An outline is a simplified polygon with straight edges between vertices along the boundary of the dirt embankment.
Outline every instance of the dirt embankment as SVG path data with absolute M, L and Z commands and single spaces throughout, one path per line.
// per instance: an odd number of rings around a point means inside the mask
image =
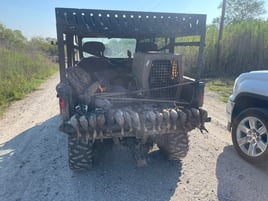
M 156 201 L 176 200 L 180 201 L 199 200 L 241 201 L 246 200 L 266 200 L 268 196 L 267 188 L 268 184 L 268 162 L 259 167 L 247 163 L 238 157 L 231 143 L 230 135 L 226 130 L 225 104 L 219 101 L 216 95 L 211 92 L 206 92 L 204 108 L 208 110 L 213 122 L 207 124 L 209 134 L 201 134 L 197 129 L 190 133 L 190 150 L 187 156 L 180 162 L 168 162 L 161 156 L 157 150 L 153 150 L 149 155 L 148 167 L 140 169 L 136 167 L 131 155 L 127 149 L 119 150 L 110 146 L 105 147 L 101 153 L 101 158 L 97 161 L 93 170 L 88 172 L 73 172 L 68 168 L 67 159 L 67 137 L 57 130 L 60 123 L 58 104 L 56 97 L 55 87 L 58 82 L 58 75 L 55 75 L 38 90 L 31 94 L 25 99 L 14 103 L 0 121 L 0 194 L 1 200 L 11 201 L 18 200 L 24 201 L 33 200 L 44 200 L 67 201 L 80 200 L 143 201 L 147 200 Z

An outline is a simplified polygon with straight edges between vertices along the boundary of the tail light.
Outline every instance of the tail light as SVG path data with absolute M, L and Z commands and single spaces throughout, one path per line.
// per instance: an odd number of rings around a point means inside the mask
M 62 114 L 63 110 L 64 112 L 65 105 L 65 101 L 63 97 L 59 97 L 60 113 Z
M 70 97 L 71 91 L 71 89 L 69 85 L 61 82 L 56 86 L 57 96 L 59 98 L 59 102 L 60 110 L 61 117 L 63 121 L 67 121 L 69 119 L 70 111 L 70 102 L 68 97 Z
M 60 111 L 61 117 L 63 121 L 67 121 L 69 118 L 69 104 L 67 98 L 63 97 L 59 97 L 59 101 Z

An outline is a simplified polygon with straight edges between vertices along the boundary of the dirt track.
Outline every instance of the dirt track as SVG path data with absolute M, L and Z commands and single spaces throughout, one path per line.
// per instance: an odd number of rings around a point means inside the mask
M 217 96 L 211 92 L 206 92 L 204 108 L 208 110 L 213 122 L 206 125 L 210 133 L 203 135 L 197 130 L 190 133 L 190 150 L 186 158 L 180 162 L 167 162 L 156 149 L 149 154 L 149 167 L 138 169 L 128 150 L 119 150 L 110 146 L 106 147 L 101 154 L 101 158 L 97 161 L 94 170 L 87 172 L 72 172 L 67 165 L 67 137 L 57 130 L 60 123 L 59 112 L 56 96 L 55 87 L 58 82 L 58 75 L 55 75 L 37 91 L 31 94 L 26 98 L 13 104 L 0 121 L 0 200 L 7 201 L 51 200 L 60 201 L 87 200 L 110 201 L 161 201 L 218 200 L 222 201 L 267 200 L 268 194 L 268 163 L 258 166 L 250 165 L 238 157 L 231 143 L 230 135 L 226 130 L 225 104 L 218 101 Z

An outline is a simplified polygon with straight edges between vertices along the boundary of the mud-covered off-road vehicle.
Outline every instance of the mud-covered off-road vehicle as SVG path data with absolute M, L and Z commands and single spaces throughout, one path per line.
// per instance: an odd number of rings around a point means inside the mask
M 105 141 L 110 141 L 116 144 L 129 146 L 133 152 L 138 165 L 146 165 L 146 155 L 152 146 L 156 144 L 169 160 L 179 160 L 187 154 L 188 148 L 188 132 L 196 128 L 206 131 L 204 123 L 210 120 L 206 111 L 201 108 L 203 104 L 204 84 L 200 79 L 202 56 L 205 42 L 206 22 L 206 15 L 123 11 L 61 8 L 56 8 L 56 15 L 60 76 L 60 83 L 56 86 L 62 121 L 59 129 L 68 135 L 68 147 L 69 165 L 71 169 L 87 169 L 92 166 L 96 145 Z M 178 46 L 197 46 L 198 53 L 195 78 L 186 77 L 184 73 L 182 56 L 178 51 Z

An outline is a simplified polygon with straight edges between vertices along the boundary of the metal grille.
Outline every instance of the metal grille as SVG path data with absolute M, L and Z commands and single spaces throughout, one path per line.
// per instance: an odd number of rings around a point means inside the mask
M 165 99 L 171 99 L 169 100 L 175 99 L 177 88 L 177 86 L 172 86 L 179 83 L 178 61 L 174 60 L 153 60 L 149 78 L 149 82 L 150 94 L 152 98 Z

